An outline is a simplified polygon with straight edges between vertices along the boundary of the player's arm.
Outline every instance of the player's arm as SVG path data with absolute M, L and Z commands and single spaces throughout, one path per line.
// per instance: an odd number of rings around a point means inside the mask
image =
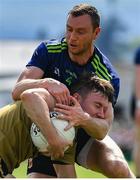
M 72 97 L 74 104 L 74 106 L 68 106 L 60 104 L 56 104 L 55 110 L 58 112 L 63 113 L 63 115 L 59 115 L 59 118 L 63 119 L 67 119 L 69 121 L 69 125 L 67 126 L 66 130 L 70 128 L 72 126 L 79 126 L 86 130 L 86 131 L 90 136 L 100 140 L 104 138 L 108 132 L 111 126 L 113 119 L 114 116 L 113 113 L 112 103 L 109 103 L 108 108 L 107 108 L 105 113 L 104 114 L 104 118 L 97 118 L 92 116 L 88 113 L 84 111 L 78 101 L 73 97 Z
M 44 135 L 47 139 L 48 142 L 50 146 L 49 149 L 51 150 L 49 151 L 51 156 L 55 158 L 58 158 L 63 156 L 65 147 L 69 146 L 70 144 L 70 143 L 60 137 L 50 121 L 50 117 L 49 112 L 53 110 L 55 104 L 55 100 L 51 94 L 45 89 L 41 88 L 36 88 L 38 89 L 33 88 L 35 89 L 30 89 L 25 91 L 21 94 L 20 98 L 23 103 L 25 109 L 28 116 L 41 130 Z
M 114 111 L 112 105 L 112 103 L 109 103 L 108 108 L 106 110 L 104 118 L 98 118 L 90 116 L 90 114 L 86 113 L 85 112 L 85 117 L 82 122 L 81 127 L 85 129 L 88 134 L 92 137 L 97 138 L 95 139 L 101 140 L 107 135 L 111 127 L 113 121 L 114 115 Z
M 21 74 L 15 86 L 12 91 L 12 96 L 15 101 L 20 99 L 20 96 L 22 92 L 28 89 L 35 88 L 44 88 L 48 90 L 55 98 L 58 103 L 67 104 L 69 104 L 70 93 L 67 87 L 62 83 L 58 81 L 51 78 L 47 78 L 41 79 L 43 76 L 43 72 L 40 68 L 34 67 L 27 67 Z

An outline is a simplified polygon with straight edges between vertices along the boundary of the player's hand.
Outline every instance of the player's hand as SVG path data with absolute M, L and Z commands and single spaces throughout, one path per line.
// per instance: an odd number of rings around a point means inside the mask
M 67 87 L 62 83 L 54 79 L 50 78 L 46 78 L 45 77 L 44 82 L 46 85 L 45 87 L 56 100 L 57 103 L 61 103 L 66 105 L 70 104 L 70 93 Z
M 107 119 L 110 125 L 112 124 L 114 117 L 114 110 L 112 106 L 112 104 L 110 101 L 107 109 L 106 108 L 105 115 L 105 119 Z
M 83 120 L 86 118 L 87 118 L 87 116 L 85 112 L 83 110 L 81 106 L 77 100 L 73 97 L 71 95 L 71 106 L 60 104 L 56 103 L 56 107 L 54 109 L 55 111 L 61 113 L 59 114 L 58 115 L 58 119 L 66 120 L 69 121 L 68 127 L 67 125 L 65 129 L 66 130 L 67 130 L 71 128 L 73 126 L 79 126 L 81 125 Z
M 49 155 L 50 155 L 52 159 L 56 159 L 61 158 L 65 155 L 64 154 L 65 149 L 71 146 L 72 146 L 72 142 L 69 142 L 63 138 L 58 135 L 56 139 L 54 140 L 56 141 L 50 141 L 52 142 L 48 145 L 47 149 L 49 153 Z

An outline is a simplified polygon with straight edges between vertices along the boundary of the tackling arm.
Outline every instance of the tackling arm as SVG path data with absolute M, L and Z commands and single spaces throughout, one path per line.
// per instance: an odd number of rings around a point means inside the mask
M 43 75 L 41 70 L 39 68 L 33 67 L 29 67 L 31 68 L 26 68 L 20 76 L 14 88 L 13 87 L 12 96 L 14 101 L 19 100 L 20 98 L 21 92 L 22 94 L 25 90 L 33 88 L 44 88 L 48 90 L 51 93 L 58 103 L 67 104 L 69 104 L 70 93 L 67 87 L 62 83 L 56 80 L 51 78 L 47 78 L 41 79 Z
M 55 103 L 55 100 L 47 90 L 42 88 L 38 88 L 36 89 L 30 89 L 25 91 L 20 95 L 21 101 L 22 101 L 27 114 L 34 123 L 39 127 L 46 138 L 50 146 L 49 148 L 49 152 L 52 157 L 55 158 L 63 157 L 65 147 L 69 146 L 71 144 L 59 136 L 56 130 L 53 126 L 50 120 L 49 110 L 50 111 L 52 111 L 54 107 Z
M 102 140 L 107 134 L 110 128 L 114 117 L 113 112 L 112 104 L 110 102 L 108 108 L 105 113 L 104 118 L 97 118 L 92 116 L 88 113 L 84 111 L 78 102 L 77 100 L 72 97 L 74 104 L 74 106 L 69 106 L 60 104 L 56 104 L 55 110 L 58 112 L 62 113 L 62 116 L 61 113 L 58 117 L 58 118 L 63 119 L 65 119 L 69 121 L 69 125 L 64 129 L 66 130 L 72 127 L 73 126 L 77 126 L 81 127 L 86 130 L 86 131 L 90 136 L 95 138 L 99 140 Z
M 105 117 L 104 119 L 92 117 L 87 113 L 85 113 L 85 117 L 82 122 L 81 127 L 86 130 L 86 131 L 90 136 L 95 138 L 99 140 L 102 140 L 108 133 L 112 124 L 114 115 L 113 116 L 113 111 L 112 104 L 110 103 L 106 112 Z

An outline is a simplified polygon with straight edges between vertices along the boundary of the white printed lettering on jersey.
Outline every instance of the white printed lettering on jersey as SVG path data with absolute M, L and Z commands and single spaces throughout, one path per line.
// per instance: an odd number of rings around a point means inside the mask
M 60 76 L 60 72 L 59 69 L 55 67 L 54 73 L 58 75 L 59 76 Z
M 37 49 L 34 53 L 34 55 L 37 55 L 38 57 L 38 53 Z

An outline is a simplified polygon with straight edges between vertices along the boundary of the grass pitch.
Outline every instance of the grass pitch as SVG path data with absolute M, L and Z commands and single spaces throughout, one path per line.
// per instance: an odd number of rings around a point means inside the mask
M 99 173 L 94 172 L 81 167 L 81 166 L 76 165 L 76 170 L 78 178 L 106 178 L 106 177 Z M 27 165 L 27 161 L 24 161 L 26 162 L 21 163 L 20 167 L 16 169 L 15 170 L 13 174 L 15 177 L 20 178 L 24 178 L 28 177 L 26 175 Z M 131 169 L 132 169 L 133 173 L 134 171 L 134 166 L 133 162 L 130 162 L 129 164 Z

